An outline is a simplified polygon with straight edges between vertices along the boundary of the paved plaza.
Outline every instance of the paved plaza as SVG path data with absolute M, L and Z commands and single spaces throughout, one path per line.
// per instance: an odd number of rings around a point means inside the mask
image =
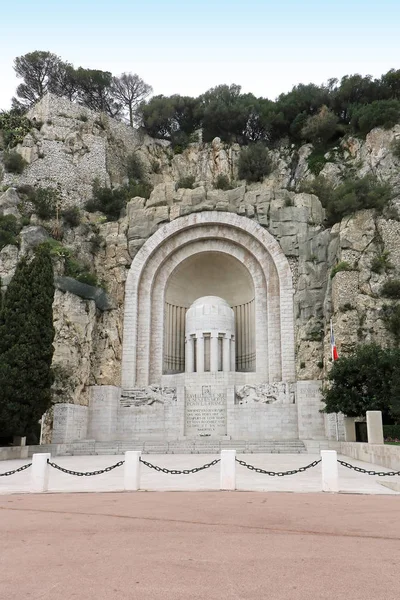
M 301 494 L 236 492 L 128 493 L 17 495 L 0 497 L 1 574 L 0 597 L 15 600 L 174 600 L 394 600 L 398 599 L 398 566 L 400 558 L 400 505 L 397 497 L 342 494 Z
M 249 470 L 237 463 L 237 490 L 303 492 L 321 492 L 321 465 L 298 474 L 282 477 L 272 477 Z M 185 490 L 189 491 L 218 490 L 220 483 L 220 470 L 218 465 L 191 475 L 173 475 L 161 473 L 141 465 L 141 489 L 151 491 L 172 491 Z M 50 467 L 49 492 L 107 492 L 123 490 L 123 466 L 106 473 L 91 477 L 78 477 L 65 474 Z M 395 494 L 395 492 L 384 486 L 380 482 L 393 482 L 395 478 L 371 476 L 355 472 L 339 465 L 339 481 L 340 491 L 350 493 L 379 494 Z M 316 454 L 248 454 L 237 457 L 255 466 L 272 471 L 283 471 L 297 469 L 321 458 Z M 56 457 L 52 459 L 56 464 L 68 469 L 79 471 L 92 471 L 104 468 L 124 459 L 124 456 L 82 456 Z M 159 466 L 177 470 L 190 469 L 210 462 L 219 456 L 205 455 L 156 455 L 151 454 L 142 456 L 147 461 Z M 29 492 L 30 469 L 11 476 L 0 478 L 0 494 Z M 356 466 L 379 471 L 389 471 L 383 467 L 361 462 L 343 456 L 338 457 Z M 0 461 L 0 472 L 11 470 L 27 463 L 27 460 Z

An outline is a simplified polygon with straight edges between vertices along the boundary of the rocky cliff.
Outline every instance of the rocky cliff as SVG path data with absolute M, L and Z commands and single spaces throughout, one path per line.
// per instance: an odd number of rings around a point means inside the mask
M 120 123 L 49 94 L 30 112 L 29 117 L 36 125 L 16 149 L 28 163 L 21 175 L 3 173 L 0 215 L 14 215 L 23 226 L 16 245 L 8 244 L 0 251 L 0 275 L 4 287 L 10 279 L 20 258 L 54 233 L 54 220 L 41 221 L 33 209 L 26 211 L 26 203 L 21 192 L 26 186 L 48 186 L 59 190 L 62 208 L 75 205 L 81 208 L 81 222 L 76 227 L 65 224 L 54 251 L 57 290 L 54 303 L 54 315 L 56 331 L 54 362 L 56 375 L 54 400 L 86 404 L 87 386 L 97 384 L 119 384 L 120 372 L 124 287 L 128 269 L 138 249 L 162 224 L 192 212 L 215 210 L 234 212 L 257 221 L 275 236 L 289 260 L 294 275 L 297 365 L 298 379 L 317 379 L 322 377 L 330 362 L 329 319 L 333 318 L 339 353 L 348 352 L 358 343 L 374 340 L 386 345 L 391 336 L 384 324 L 384 305 L 396 303 L 381 296 L 382 285 L 390 278 L 400 278 L 400 160 L 391 153 L 392 141 L 400 138 L 400 125 L 388 131 L 375 129 L 364 139 L 346 138 L 325 156 L 322 175 L 336 184 L 346 171 L 359 176 L 370 173 L 390 183 L 393 192 L 390 207 L 380 215 L 373 210 L 362 210 L 329 228 L 325 226 L 325 212 L 317 196 L 302 191 L 305 182 L 315 178 L 309 167 L 311 145 L 272 150 L 274 170 L 261 184 L 248 185 L 238 179 L 239 145 L 227 146 L 216 139 L 210 144 L 194 143 L 180 154 L 173 154 L 168 143 L 153 139 Z M 83 211 L 85 203 L 91 197 L 94 178 L 107 187 L 126 183 L 126 159 L 133 152 L 139 156 L 153 190 L 149 198 L 133 197 L 118 221 L 106 222 L 103 214 Z M 102 290 L 65 276 L 65 251 L 89 267 L 101 283 Z M 234 188 L 226 191 L 214 188 L 218 175 L 226 175 Z M 188 175 L 194 178 L 194 189 L 178 187 L 177 182 Z

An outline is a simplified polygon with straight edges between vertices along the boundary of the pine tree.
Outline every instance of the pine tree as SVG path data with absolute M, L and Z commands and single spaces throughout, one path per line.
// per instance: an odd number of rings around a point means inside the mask
M 39 248 L 30 264 L 26 259 L 22 259 L 18 265 L 14 276 L 6 292 L 0 315 L 0 435 L 26 436 L 34 431 L 40 418 L 49 407 L 51 402 L 51 387 L 53 379 L 51 368 L 54 333 L 52 310 L 54 294 L 53 271 L 49 251 L 45 248 Z

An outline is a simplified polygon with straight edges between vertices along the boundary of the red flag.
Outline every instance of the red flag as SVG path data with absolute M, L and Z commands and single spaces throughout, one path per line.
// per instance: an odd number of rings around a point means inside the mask
M 336 347 L 333 329 L 332 318 L 330 321 L 330 331 L 331 347 L 332 359 L 333 361 L 338 360 L 339 356 L 338 355 L 337 347 Z

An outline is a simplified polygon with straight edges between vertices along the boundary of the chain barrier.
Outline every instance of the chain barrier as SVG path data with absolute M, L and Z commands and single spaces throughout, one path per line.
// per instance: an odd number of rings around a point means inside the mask
M 0 477 L 13 475 L 13 474 L 24 471 L 32 465 L 32 463 L 28 463 L 28 464 L 22 466 L 14 470 L 5 472 L 4 473 L 0 473 Z
M 347 468 L 355 471 L 361 473 L 376 476 L 400 476 L 400 471 L 379 472 L 379 471 L 368 470 L 352 465 L 351 464 L 344 461 L 338 459 L 338 463 Z
M 52 462 L 48 458 L 47 462 L 50 466 L 64 473 L 80 477 L 84 476 L 88 477 L 102 474 L 108 472 L 112 471 L 114 469 L 123 465 L 125 461 L 120 461 L 113 465 L 100 470 L 89 472 L 82 472 L 69 470 L 62 467 Z
M 245 467 L 251 471 L 255 471 L 256 473 L 265 474 L 269 476 L 276 476 L 280 477 L 288 475 L 292 475 L 304 472 L 308 469 L 312 468 L 318 465 L 321 461 L 321 459 L 314 461 L 305 467 L 301 467 L 297 469 L 288 471 L 281 471 L 279 472 L 269 471 L 256 467 L 236 458 L 236 462 Z
M 163 468 L 153 464 L 146 461 L 139 457 L 140 462 L 149 468 L 161 472 L 168 474 L 177 475 L 185 474 L 183 475 L 193 474 L 198 472 L 209 468 L 219 463 L 221 459 L 216 459 L 209 463 L 202 465 L 204 466 L 194 468 L 189 470 L 179 470 Z

